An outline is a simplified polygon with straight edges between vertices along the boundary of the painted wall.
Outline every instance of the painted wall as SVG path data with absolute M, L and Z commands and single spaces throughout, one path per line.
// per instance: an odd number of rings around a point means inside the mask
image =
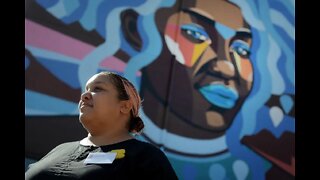
M 97 0 L 93 1 L 79 0 L 25 0 L 25 91 L 26 157 L 36 160 L 43 156 L 52 148 L 60 143 L 67 141 L 78 140 L 87 135 L 78 120 L 78 102 L 86 81 L 94 74 L 100 71 L 112 71 L 125 76 L 136 86 L 144 100 L 140 114 L 145 123 L 145 130 L 139 139 L 153 143 L 165 152 L 177 173 L 180 179 L 294 179 L 295 173 L 295 26 L 295 2 L 291 0 L 278 1 L 274 0 L 234 0 L 230 1 L 212 0 L 192 0 L 188 1 L 162 0 L 136 0 L 132 1 L 118 0 L 111 1 Z

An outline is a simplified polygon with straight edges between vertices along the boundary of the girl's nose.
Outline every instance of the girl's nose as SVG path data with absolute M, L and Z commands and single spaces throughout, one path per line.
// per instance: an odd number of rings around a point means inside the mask
M 84 101 L 89 100 L 91 97 L 91 93 L 88 91 L 81 94 L 81 100 Z

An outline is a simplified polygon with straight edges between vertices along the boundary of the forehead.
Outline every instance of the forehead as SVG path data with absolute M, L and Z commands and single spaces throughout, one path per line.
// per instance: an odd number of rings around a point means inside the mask
M 107 75 L 101 74 L 97 74 L 93 76 L 87 81 L 86 86 L 87 87 L 93 84 L 102 84 L 110 86 L 112 86 L 112 84 L 109 77 Z
M 201 0 L 199 0 L 195 2 L 195 4 L 191 6 L 193 7 L 184 7 L 183 9 L 187 10 L 188 11 L 201 16 L 209 20 L 213 21 L 218 22 L 235 30 L 237 30 L 243 27 L 244 27 L 244 21 L 240 8 L 233 4 L 229 2 L 222 0 L 211 0 L 207 1 Z

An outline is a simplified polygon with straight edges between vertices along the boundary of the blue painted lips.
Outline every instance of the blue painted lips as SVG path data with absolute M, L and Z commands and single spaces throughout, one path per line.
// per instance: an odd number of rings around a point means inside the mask
M 201 94 L 211 103 L 219 107 L 223 108 L 230 109 L 234 107 L 235 103 L 239 97 L 238 93 L 235 90 L 225 86 L 221 84 L 214 84 L 210 85 L 204 86 L 199 89 Z

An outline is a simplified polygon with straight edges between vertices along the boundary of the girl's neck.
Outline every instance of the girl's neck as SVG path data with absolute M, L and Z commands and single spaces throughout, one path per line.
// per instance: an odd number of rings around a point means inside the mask
M 87 137 L 80 141 L 82 142 L 79 142 L 83 145 L 98 146 L 109 145 L 114 144 L 128 140 L 134 138 L 128 133 L 124 133 L 114 136 L 116 135 L 111 135 L 113 136 L 102 134 L 104 135 L 92 135 L 89 133 Z

